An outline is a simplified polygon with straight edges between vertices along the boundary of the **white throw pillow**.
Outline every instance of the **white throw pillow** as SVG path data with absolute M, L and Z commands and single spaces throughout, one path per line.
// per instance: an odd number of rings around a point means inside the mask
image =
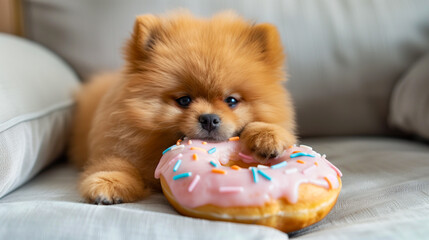
M 424 138 L 429 139 L 429 52 L 415 64 L 411 69 L 397 84 L 392 95 L 390 115 L 389 121 L 394 126 L 405 132 L 417 135 Z
M 61 59 L 43 47 L 24 39 L 5 34 L 0 34 L 0 198 L 15 189 L 38 173 L 41 169 L 57 158 L 64 148 L 71 119 L 71 112 L 73 104 L 72 95 L 73 90 L 78 87 L 79 83 L 77 76 Z

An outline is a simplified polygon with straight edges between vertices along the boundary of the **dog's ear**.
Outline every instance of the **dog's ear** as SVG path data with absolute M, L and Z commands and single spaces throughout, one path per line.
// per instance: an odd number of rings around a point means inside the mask
M 133 64 L 137 62 L 141 61 L 148 57 L 149 54 L 153 49 L 157 41 L 157 38 L 161 24 L 160 23 L 160 18 L 150 14 L 145 15 L 141 15 L 136 18 L 132 35 L 125 48 L 125 56 L 129 63 Z
M 160 26 L 160 19 L 157 17 L 153 15 L 149 14 L 145 15 L 142 15 L 137 17 L 134 25 L 133 35 L 132 37 L 138 45 L 143 50 L 147 51 L 151 50 L 156 42 L 155 41 L 157 36 L 156 36 L 158 29 Z
M 250 38 L 253 43 L 256 43 L 260 52 L 262 59 L 269 64 L 272 64 L 273 66 L 282 67 L 284 62 L 285 55 L 283 51 L 280 35 L 277 29 L 274 25 L 267 23 L 258 24 L 251 27 L 250 34 Z

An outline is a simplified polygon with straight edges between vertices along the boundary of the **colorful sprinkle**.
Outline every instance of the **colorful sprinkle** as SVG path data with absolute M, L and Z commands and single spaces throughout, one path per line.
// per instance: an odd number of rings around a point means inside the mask
M 243 187 L 237 186 L 223 186 L 219 188 L 219 192 L 224 193 L 233 193 L 242 192 L 244 190 Z
M 293 169 L 288 169 L 283 172 L 286 174 L 291 174 L 296 172 L 299 170 L 296 168 L 291 168 Z
M 316 166 L 314 165 L 312 166 L 307 168 L 302 171 L 302 173 L 306 175 L 315 170 Z
M 197 147 L 191 147 L 190 150 L 197 150 L 205 152 L 207 152 L 205 149 Z
M 317 161 L 313 163 L 316 164 L 314 165 L 319 166 L 319 163 Z
M 305 145 L 300 145 L 300 147 L 305 148 L 309 150 L 312 150 L 312 147 Z
M 242 158 L 248 160 L 253 160 L 253 157 L 242 153 L 240 152 L 237 154 Z
M 236 165 L 232 165 L 234 166 L 231 166 L 231 169 L 239 171 L 240 170 L 242 169 L 238 166 Z
M 178 139 L 180 140 L 177 140 L 176 145 L 180 145 L 182 141 L 182 139 Z
M 264 172 L 262 170 L 258 169 L 257 172 L 265 178 L 270 181 L 272 180 L 272 178 Z
M 285 161 L 282 162 L 271 166 L 272 169 L 276 169 L 287 166 L 287 162 Z
M 179 154 L 175 157 L 169 161 L 168 165 L 171 165 L 175 160 L 176 162 L 179 158 L 183 157 L 183 154 L 181 153 Z
M 329 186 L 329 189 L 332 189 L 332 184 L 329 178 L 328 177 L 324 177 L 324 178 L 327 182 Z
M 302 156 L 315 157 L 314 155 L 306 153 L 300 152 L 299 153 L 291 154 L 290 157 L 293 158 Z
M 258 183 L 259 180 L 258 177 L 256 170 L 256 168 L 252 167 L 251 168 L 251 169 L 253 177 L 253 181 L 256 183 Z
M 234 136 L 236 137 L 232 137 L 227 140 L 231 141 L 238 141 L 239 140 L 239 136 Z
M 214 154 L 212 153 L 216 152 L 216 147 L 214 147 L 207 151 L 209 154 Z
M 181 158 L 180 160 L 179 158 L 173 168 L 173 172 L 176 172 L 179 168 L 182 162 Z
M 226 174 L 226 171 L 221 169 L 215 168 L 214 167 L 211 171 L 214 173 L 221 174 Z
M 173 176 L 173 180 L 177 180 L 183 178 L 189 177 L 192 176 L 192 172 L 187 172 L 185 173 L 184 173 Z
M 294 146 L 291 146 L 293 145 L 289 146 L 286 148 L 290 149 Z
M 217 167 L 218 166 L 215 162 L 211 161 L 210 160 L 210 164 L 214 167 Z
M 173 146 L 171 146 L 169 147 L 162 152 L 163 155 L 172 149 Z
M 191 145 L 192 144 L 192 140 L 188 140 L 188 145 Z
M 293 151 L 292 154 L 299 153 L 302 151 Z
M 204 141 L 203 140 L 202 144 L 205 145 L 208 143 Z
M 173 147 L 172 145 L 171 151 L 173 151 L 178 149 L 182 149 L 186 146 L 182 145 L 174 145 Z
M 192 156 L 192 157 L 194 161 L 198 161 L 198 156 L 195 152 Z
M 323 153 L 322 158 L 326 159 L 326 154 L 324 154 Z
M 188 188 L 188 192 L 192 192 L 194 188 L 195 188 L 198 183 L 200 179 L 200 175 L 196 175 L 190 184 Z
M 299 160 L 296 161 L 296 162 L 301 164 L 305 164 L 305 161 Z
M 257 168 L 268 168 L 268 166 L 264 165 L 257 165 Z

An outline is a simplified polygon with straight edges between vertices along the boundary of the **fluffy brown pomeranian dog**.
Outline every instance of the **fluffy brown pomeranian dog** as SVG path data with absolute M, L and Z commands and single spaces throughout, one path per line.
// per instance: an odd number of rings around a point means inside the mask
M 140 200 L 152 190 L 160 189 L 159 181 L 154 178 L 154 172 L 163 151 L 182 137 L 220 141 L 239 135 L 244 148 L 250 149 L 262 164 L 282 153 L 285 147 L 295 143 L 296 139 L 294 132 L 295 125 L 293 108 L 289 96 L 282 84 L 286 78 L 284 70 L 284 55 L 278 31 L 270 24 L 252 24 L 231 12 L 224 12 L 207 19 L 198 19 L 185 11 L 164 16 L 145 15 L 137 17 L 132 35 L 125 47 L 126 63 L 122 72 L 97 76 L 82 87 L 78 95 L 70 152 L 71 161 L 84 169 L 79 184 L 79 191 L 88 202 L 99 204 L 112 204 Z

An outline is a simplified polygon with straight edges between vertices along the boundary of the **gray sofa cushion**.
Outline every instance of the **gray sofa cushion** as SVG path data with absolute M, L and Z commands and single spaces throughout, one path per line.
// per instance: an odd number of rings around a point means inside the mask
M 61 154 L 66 144 L 70 126 L 73 106 L 72 91 L 77 89 L 79 85 L 78 79 L 69 66 L 50 51 L 30 41 L 10 35 L 0 33 L 0 198 L 29 180 Z
M 425 50 L 429 49 L 429 36 L 427 32 L 429 25 L 429 0 L 360 0 L 297 0 L 293 1 L 275 0 L 262 1 L 256 0 L 217 1 L 205 0 L 129 0 L 125 2 L 113 0 L 82 0 L 68 1 L 46 0 L 24 0 L 26 29 L 28 37 L 42 43 L 62 55 L 85 78 L 98 71 L 122 66 L 121 51 L 124 40 L 129 36 L 135 16 L 144 13 L 160 13 L 179 7 L 188 8 L 196 14 L 206 16 L 223 9 L 234 9 L 248 18 L 261 22 L 270 22 L 278 25 L 288 56 L 288 65 L 290 80 L 288 84 L 296 104 L 300 135 L 309 136 L 359 134 L 388 134 L 387 118 L 389 106 L 389 97 L 396 80 Z
M 183 239 L 192 240 L 215 239 L 256 239 L 260 240 L 287 239 L 287 235 L 277 230 L 267 227 L 212 221 L 183 217 L 177 214 L 162 194 L 156 194 L 145 200 L 138 203 L 133 203 L 110 206 L 101 206 L 84 203 L 75 189 L 78 177 L 78 173 L 71 165 L 63 163 L 47 170 L 41 174 L 35 179 L 17 191 L 0 200 L 0 239 L 30 239 L 34 240 L 51 239 L 77 239 L 81 240 L 92 239 L 116 240 L 120 239 L 137 240 L 145 239 L 150 240 Z
M 303 143 L 311 146 L 318 152 L 327 154 L 328 158 L 343 171 L 343 187 L 336 205 L 328 216 L 321 222 L 291 235 L 300 239 L 426 239 L 429 234 L 429 173 L 429 146 L 414 142 L 396 139 L 382 138 L 336 138 L 306 139 Z M 69 165 L 63 163 L 46 170 L 32 181 L 0 200 L 0 239 L 125 239 L 185 239 L 189 240 L 222 239 L 244 239 L 248 240 L 275 239 L 287 239 L 287 235 L 272 228 L 250 225 L 210 221 L 180 216 L 168 203 L 164 197 L 158 193 L 141 202 L 108 206 L 100 206 L 84 203 L 75 189 L 78 173 Z
M 411 69 L 398 83 L 393 93 L 390 108 L 390 114 L 389 119 L 392 125 L 406 132 L 420 136 L 429 140 L 429 53 L 417 62 Z

